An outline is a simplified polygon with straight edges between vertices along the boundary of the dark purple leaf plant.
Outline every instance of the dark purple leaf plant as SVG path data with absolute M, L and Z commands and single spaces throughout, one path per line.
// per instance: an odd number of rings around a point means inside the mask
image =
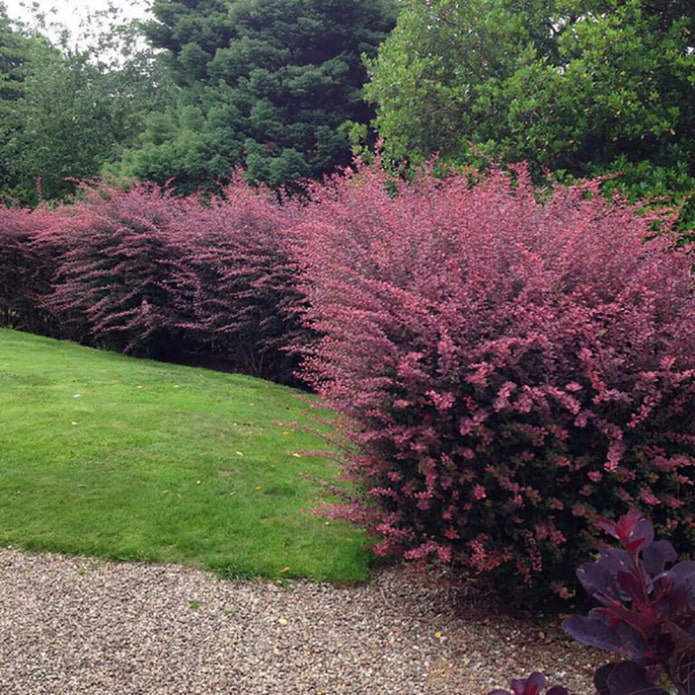
M 495 690 L 490 692 L 489 695 L 542 695 L 546 686 L 546 680 L 542 673 L 536 672 L 530 675 L 526 680 L 515 679 L 510 682 L 511 692 L 506 690 Z M 567 689 L 560 686 L 554 686 L 544 695 L 568 695 Z
M 670 695 L 662 685 L 670 678 L 677 695 L 695 695 L 695 561 L 682 561 L 672 566 L 678 555 L 669 540 L 655 540 L 654 526 L 636 510 L 632 510 L 615 522 L 600 518 L 598 527 L 620 542 L 620 547 L 601 547 L 598 560 L 581 564 L 577 571 L 578 579 L 586 591 L 601 604 L 586 616 L 572 615 L 563 622 L 565 632 L 581 643 L 612 652 L 625 660 L 605 664 L 595 671 L 594 682 L 598 695 Z M 537 672 L 525 680 L 515 680 L 510 683 L 514 695 L 541 695 L 546 680 Z M 566 695 L 568 690 L 555 686 L 545 695 Z M 510 695 L 506 690 L 495 690 L 488 695 Z

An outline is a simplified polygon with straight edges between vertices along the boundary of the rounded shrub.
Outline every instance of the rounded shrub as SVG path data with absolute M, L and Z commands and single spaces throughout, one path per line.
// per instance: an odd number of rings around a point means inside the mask
M 350 421 L 347 434 L 355 446 L 345 471 L 366 493 L 333 511 L 366 524 L 379 541 L 376 552 L 421 560 L 435 559 L 464 565 L 520 592 L 552 589 L 565 597 L 574 590 L 573 568 L 593 546 L 591 523 L 598 517 L 614 517 L 634 506 L 641 508 L 685 548 L 694 541 L 695 417 L 695 299 L 688 255 L 663 235 L 646 242 L 659 219 L 618 201 L 606 202 L 593 182 L 547 191 L 539 200 L 523 167 L 510 176 L 496 170 L 474 186 L 461 176 L 439 181 L 427 174 L 411 185 L 394 182 L 377 168 L 365 168 L 312 191 L 313 201 L 289 236 L 307 304 L 304 320 L 323 337 L 305 355 L 306 378 Z

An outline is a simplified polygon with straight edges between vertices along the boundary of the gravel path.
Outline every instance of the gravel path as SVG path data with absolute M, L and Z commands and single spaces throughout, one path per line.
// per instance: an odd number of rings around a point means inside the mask
M 369 584 L 343 589 L 296 580 L 283 586 L 266 582 L 227 582 L 207 573 L 177 566 L 109 563 L 86 558 L 21 552 L 13 549 L 0 549 L 0 694 L 5 695 L 220 695 L 343 695 L 484 695 L 493 687 L 506 687 L 508 679 L 545 669 L 553 683 L 562 681 L 577 695 L 590 695 L 591 652 L 566 641 L 554 626 L 539 627 L 508 616 L 483 601 L 454 590 L 440 575 L 416 573 L 410 567 L 380 572 Z

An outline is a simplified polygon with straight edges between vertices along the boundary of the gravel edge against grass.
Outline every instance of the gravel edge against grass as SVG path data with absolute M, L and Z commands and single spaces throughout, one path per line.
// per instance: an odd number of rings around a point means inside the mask
M 488 601 L 454 588 L 442 571 L 422 573 L 406 566 L 380 571 L 370 583 L 345 589 L 298 580 L 286 583 L 222 581 L 212 574 L 178 566 L 103 562 L 90 558 L 28 553 L 9 548 L 0 550 L 0 692 L 4 695 L 135 695 L 204 695 L 347 694 L 418 695 L 440 694 L 484 695 L 494 687 L 506 687 L 510 677 L 522 677 L 537 669 L 545 670 L 552 683 L 563 681 L 575 695 L 592 695 L 591 674 L 598 655 L 567 640 L 554 625 L 541 627 L 510 615 Z

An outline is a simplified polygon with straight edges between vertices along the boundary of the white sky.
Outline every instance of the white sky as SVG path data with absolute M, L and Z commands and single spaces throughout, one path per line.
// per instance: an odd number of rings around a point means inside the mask
M 81 33 L 80 26 L 89 15 L 106 9 L 110 6 L 116 8 L 122 20 L 129 19 L 141 19 L 147 17 L 150 0 L 2 0 L 6 6 L 8 16 L 14 19 L 18 19 L 31 25 L 32 12 L 30 8 L 34 6 L 42 13 L 46 15 L 49 24 L 56 23 L 68 28 L 73 36 L 78 39 Z

